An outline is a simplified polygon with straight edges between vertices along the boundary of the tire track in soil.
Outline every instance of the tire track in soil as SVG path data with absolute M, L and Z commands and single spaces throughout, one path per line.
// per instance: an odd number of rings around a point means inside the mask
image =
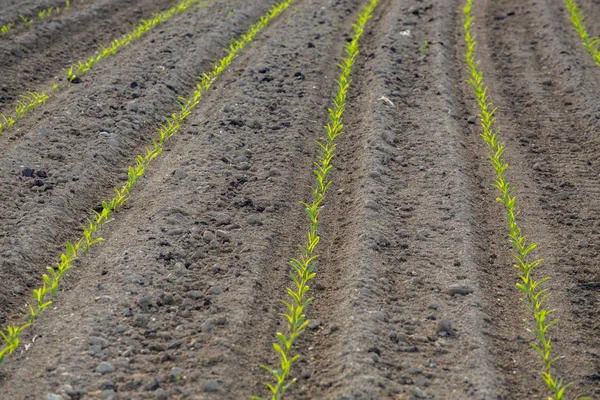
M 596 71 L 586 68 L 587 62 L 578 63 L 577 57 L 589 57 L 584 51 L 572 50 L 570 23 L 557 0 L 547 6 L 531 1 L 524 2 L 508 1 L 501 4 L 487 2 L 478 8 L 480 55 L 492 96 L 500 110 L 498 125 L 507 145 L 506 158 L 510 166 L 509 176 L 517 186 L 523 211 L 521 217 L 525 233 L 540 244 L 537 256 L 545 258 L 543 271 L 538 273 L 552 278 L 546 285 L 552 294 L 548 302 L 560 322 L 551 333 L 556 354 L 565 357 L 555 364 L 555 370 L 568 382 L 573 382 L 569 397 L 598 394 L 600 356 L 596 349 L 600 348 L 598 300 L 596 289 L 600 274 L 597 259 L 599 249 L 597 217 L 600 210 L 597 163 L 599 150 L 596 123 L 598 84 Z M 517 360 L 516 373 L 511 383 L 516 388 L 526 389 L 532 382 L 527 373 L 537 369 L 523 368 L 528 362 L 520 358 L 537 356 L 520 337 L 526 334 L 516 336 L 512 329 L 499 330 L 499 339 L 511 344 L 513 350 L 504 357 Z M 527 391 L 526 398 L 545 398 L 545 389 L 540 375 L 536 375 L 537 391 Z
M 38 284 L 46 265 L 53 263 L 67 241 L 79 236 L 79 225 L 92 207 L 97 208 L 102 200 L 114 194 L 113 188 L 127 178 L 127 167 L 134 159 L 156 136 L 156 127 L 177 108 L 177 97 L 192 92 L 197 77 L 222 55 L 234 32 L 241 32 L 263 13 L 268 5 L 245 1 L 242 8 L 237 0 L 225 0 L 196 12 L 176 16 L 159 30 L 150 33 L 135 46 L 124 50 L 122 56 L 107 61 L 86 75 L 92 83 L 84 82 L 78 88 L 59 93 L 41 117 L 23 119 L 21 129 L 27 133 L 14 146 L 7 145 L 7 137 L 1 136 L 0 140 L 5 150 L 0 159 L 0 170 L 4 172 L 0 185 L 0 205 L 4 211 L 0 217 L 0 253 L 2 257 L 0 293 L 0 320 L 3 324 L 9 315 L 25 312 L 22 305 L 31 297 L 30 287 Z M 22 175 L 26 167 L 37 171 L 33 177 Z M 100 135 L 102 131 L 110 132 L 108 136 Z
M 481 179 L 474 171 L 485 157 L 472 150 L 479 137 L 469 138 L 466 121 L 456 120 L 456 108 L 462 108 L 460 87 L 462 59 L 456 45 L 455 28 L 461 25 L 456 1 L 445 5 L 430 1 L 383 2 L 362 47 L 359 67 L 353 76 L 355 84 L 346 121 L 346 135 L 342 137 L 333 190 L 341 190 L 330 208 L 341 211 L 342 215 L 324 214 L 323 251 L 318 279 L 323 288 L 316 296 L 309 314 L 316 332 L 303 340 L 303 352 L 310 361 L 302 364 L 310 378 L 302 398 L 337 399 L 388 399 L 509 398 L 505 372 L 498 365 L 497 350 L 488 348 L 493 320 L 508 315 L 495 313 L 496 287 L 484 266 L 488 263 L 489 204 L 480 199 Z M 475 291 L 467 296 L 447 294 L 455 284 Z M 445 321 L 449 321 L 452 327 L 450 336 L 442 333 Z M 382 94 L 394 102 L 395 107 L 378 100 Z M 431 43 L 428 51 L 420 51 L 425 39 Z M 398 33 L 411 30 L 410 38 Z
M 337 70 L 330 54 L 342 54 L 341 32 L 349 32 L 358 10 L 358 1 L 338 1 L 325 8 L 316 1 L 297 2 L 252 43 L 195 111 L 186 134 L 182 134 L 149 175 L 146 188 L 132 199 L 130 209 L 107 228 L 106 242 L 91 253 L 73 273 L 78 284 L 58 298 L 57 310 L 46 314 L 30 334 L 42 335 L 28 352 L 14 359 L 3 386 L 15 393 L 41 394 L 70 391 L 101 397 L 103 390 L 112 390 L 121 398 L 184 398 L 200 393 L 199 398 L 244 398 L 265 390 L 261 383 L 267 376 L 258 364 L 272 359 L 270 347 L 281 318 L 269 308 L 277 307 L 289 279 L 287 261 L 302 238 L 305 217 L 296 201 L 307 196 L 316 139 L 320 136 Z M 110 362 L 118 371 L 104 375 L 93 372 L 101 361 Z M 178 382 L 172 380 L 174 366 L 183 369 L 185 378 Z M 59 331 L 67 324 L 70 328 L 68 348 Z M 35 388 L 18 382 L 30 382 L 41 379 Z M 34 372 L 33 363 L 45 366 L 43 371 Z
M 148 18 L 154 13 L 167 8 L 177 3 L 173 0 L 154 0 L 130 1 L 104 0 L 83 4 L 74 4 L 68 14 L 55 18 L 45 24 L 38 20 L 33 28 L 16 35 L 11 35 L 10 40 L 0 40 L 0 104 L 0 113 L 7 115 L 13 114 L 19 95 L 25 94 L 29 91 L 49 91 L 58 76 L 59 81 L 67 81 L 64 70 L 77 61 L 92 56 L 99 48 L 99 44 L 106 44 L 128 32 L 144 18 Z

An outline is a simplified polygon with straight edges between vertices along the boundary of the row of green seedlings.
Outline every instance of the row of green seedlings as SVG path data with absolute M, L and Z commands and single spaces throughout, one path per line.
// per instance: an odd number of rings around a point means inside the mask
M 495 128 L 495 116 L 496 108 L 491 109 L 491 104 L 488 100 L 488 88 L 483 82 L 483 73 L 479 70 L 478 63 L 475 59 L 475 49 L 476 45 L 475 36 L 472 31 L 474 22 L 472 11 L 474 0 L 468 0 L 463 10 L 465 19 L 464 24 L 465 42 L 467 46 L 466 55 L 466 62 L 469 75 L 469 82 L 474 90 L 480 111 L 479 116 L 483 130 L 481 136 L 489 147 L 490 153 L 488 157 L 497 177 L 493 186 L 500 191 L 501 196 L 496 200 L 504 205 L 509 229 L 509 237 L 512 248 L 511 252 L 516 261 L 515 267 L 519 272 L 519 281 L 516 286 L 525 296 L 522 300 L 533 316 L 535 321 L 527 328 L 535 340 L 530 344 L 541 357 L 543 362 L 542 377 L 552 396 L 548 399 L 559 400 L 565 399 L 565 391 L 569 385 L 553 374 L 552 365 L 559 358 L 552 355 L 552 344 L 547 330 L 558 322 L 549 318 L 553 310 L 546 308 L 544 304 L 549 294 L 548 289 L 541 289 L 541 285 L 549 280 L 547 277 L 537 280 L 532 275 L 534 270 L 540 266 L 542 259 L 537 259 L 531 262 L 528 255 L 538 247 L 536 243 L 528 244 L 517 223 L 518 209 L 516 202 L 515 187 L 506 180 L 506 172 L 508 165 L 502 158 L 505 148 L 499 137 L 499 133 Z
M 50 7 L 46 9 L 42 10 L 37 13 L 37 17 L 39 20 L 43 20 L 54 15 L 60 15 L 62 10 L 71 8 L 71 4 L 70 0 L 66 0 L 65 3 L 64 8 L 58 7 Z M 5 25 L 0 28 L 0 32 L 3 36 L 8 34 L 12 28 L 16 24 L 13 22 Z M 20 20 L 28 27 L 34 22 L 35 17 L 28 17 L 24 15 L 19 15 Z
M 102 202 L 102 208 L 101 212 L 93 211 L 94 215 L 83 228 L 83 236 L 75 242 L 66 244 L 66 249 L 61 255 L 56 268 L 48 267 L 47 274 L 43 275 L 43 285 L 33 291 L 35 301 L 33 305 L 29 305 L 29 317 L 23 325 L 9 325 L 5 331 L 0 331 L 0 335 L 4 342 L 4 346 L 0 351 L 0 363 L 18 348 L 21 333 L 33 324 L 35 320 L 52 302 L 58 291 L 60 282 L 67 272 L 73 267 L 73 263 L 82 253 L 86 253 L 91 246 L 102 241 L 99 232 L 104 225 L 112 220 L 112 213 L 118 210 L 129 198 L 130 193 L 133 187 L 144 174 L 151 162 L 162 152 L 167 141 L 180 130 L 180 126 L 191 113 L 200 101 L 203 94 L 208 91 L 213 84 L 229 66 L 237 55 L 255 38 L 257 34 L 267 26 L 269 22 L 285 11 L 294 0 L 285 0 L 272 6 L 269 12 L 252 25 L 247 32 L 231 44 L 226 56 L 216 63 L 210 73 L 204 74 L 191 99 L 180 98 L 180 111 L 167 118 L 166 122 L 160 126 L 158 140 L 153 140 L 153 147 L 147 148 L 144 156 L 140 155 L 136 158 L 135 166 L 130 166 L 128 170 L 128 181 L 120 188 L 115 189 L 115 196 L 109 200 Z
M 113 41 L 108 48 L 102 46 L 102 52 L 97 52 L 94 57 L 89 58 L 87 62 L 79 61 L 78 66 L 71 66 L 67 72 L 68 77 L 71 82 L 81 75 L 91 69 L 93 65 L 99 62 L 108 56 L 116 54 L 118 49 L 129 44 L 151 29 L 164 22 L 175 14 L 188 10 L 192 5 L 200 2 L 203 0 L 184 0 L 167 11 L 155 15 L 152 20 L 142 20 L 142 24 L 132 32 L 121 39 Z M 6 128 L 10 128 L 19 119 L 34 108 L 46 102 L 49 97 L 45 92 L 38 93 L 29 91 L 29 95 L 20 95 L 21 100 L 18 102 L 15 113 L 15 117 L 12 117 L 0 114 L 0 133 Z M 52 92 L 57 92 L 59 88 L 55 82 L 52 88 Z M 67 7 L 71 3 L 67 0 Z
M 565 0 L 565 4 L 574 27 L 574 29 L 579 35 L 586 49 L 593 58 L 596 64 L 600 67 L 600 37 L 596 36 L 591 36 L 588 34 L 584 20 L 584 14 L 578 6 L 575 0 Z
M 24 115 L 39 105 L 44 104 L 48 99 L 50 97 L 43 92 L 39 93 L 35 92 L 29 92 L 28 91 L 29 95 L 20 95 L 21 100 L 18 101 L 15 109 L 15 113 L 14 117 L 3 115 L 5 114 L 0 114 L 1 121 L 0 122 L 0 134 L 5 129 L 3 128 L 8 128 L 14 125 L 16 121 L 24 117 Z
M 316 186 L 312 188 L 312 199 L 310 203 L 301 202 L 305 209 L 309 222 L 309 228 L 305 244 L 299 244 L 300 254 L 299 258 L 291 258 L 289 263 L 291 267 L 290 276 L 293 283 L 292 287 L 287 288 L 288 300 L 281 300 L 287 311 L 283 315 L 286 321 L 287 332 L 276 334 L 277 341 L 272 346 L 279 359 L 279 366 L 275 368 L 262 365 L 275 379 L 273 383 L 265 383 L 270 392 L 270 400 L 281 400 L 289 386 L 295 382 L 296 378 L 290 379 L 292 365 L 300 356 L 291 354 L 295 340 L 303 333 L 309 321 L 304 313 L 313 299 L 307 298 L 310 281 L 316 277 L 317 257 L 316 248 L 320 240 L 318 232 L 318 222 L 326 192 L 332 183 L 328 176 L 332 169 L 332 162 L 336 147 L 335 141 L 343 132 L 342 117 L 346 107 L 347 94 L 351 83 L 350 76 L 355 60 L 359 53 L 359 40 L 363 33 L 366 24 L 380 0 L 370 0 L 357 18 L 352 39 L 345 47 L 345 53 L 339 65 L 341 73 L 337 82 L 337 92 L 333 103 L 333 107 L 328 109 L 329 115 L 329 123 L 325 126 L 326 136 L 317 142 L 318 152 L 314 173 L 316 177 Z M 266 400 L 259 396 L 252 396 L 256 400 Z
M 142 20 L 141 24 L 131 33 L 127 34 L 116 40 L 112 41 L 109 47 L 101 46 L 101 50 L 97 51 L 94 56 L 90 57 L 86 62 L 81 61 L 77 64 L 72 66 L 66 71 L 69 81 L 72 82 L 90 70 L 96 64 L 108 57 L 116 54 L 120 48 L 128 45 L 152 29 L 168 20 L 174 15 L 181 13 L 187 10 L 192 6 L 204 0 L 185 0 L 164 12 L 155 14 L 152 19 L 146 20 Z

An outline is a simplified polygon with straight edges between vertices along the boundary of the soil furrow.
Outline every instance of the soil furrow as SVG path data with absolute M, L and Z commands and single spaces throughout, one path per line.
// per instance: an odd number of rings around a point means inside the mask
M 40 92 L 45 90 L 48 95 L 53 82 L 63 82 L 67 80 L 64 70 L 77 61 L 90 57 L 99 49 L 99 45 L 105 45 L 127 33 L 144 18 L 150 18 L 152 14 L 163 10 L 175 4 L 175 0 L 157 0 L 127 1 L 105 0 L 93 2 L 83 7 L 73 8 L 69 13 L 44 24 L 38 24 L 33 28 L 13 37 L 9 40 L 0 40 L 0 68 L 3 72 L 0 76 L 0 112 L 9 115 L 13 112 L 20 95 L 25 94 L 29 91 Z
M 523 3 L 514 1 L 501 4 L 490 2 L 479 8 L 478 20 L 481 27 L 478 31 L 483 69 L 488 78 L 492 100 L 499 106 L 498 125 L 507 146 L 506 158 L 510 166 L 509 177 L 516 184 L 524 229 L 530 240 L 540 243 L 536 256 L 544 258 L 543 269 L 538 275 L 552 278 L 546 285 L 552 293 L 548 303 L 561 323 L 550 329 L 556 354 L 565 357 L 555 364 L 556 370 L 568 382 L 573 382 L 570 397 L 593 394 L 597 387 L 594 380 L 598 373 L 598 335 L 593 331 L 598 322 L 598 299 L 584 287 L 598 281 L 596 221 L 600 205 L 598 198 L 600 188 L 594 166 L 598 152 L 595 130 L 590 114 L 595 112 L 596 78 L 583 76 L 580 67 L 571 67 L 572 59 L 566 57 L 565 40 L 557 33 L 571 22 L 566 18 L 561 21 L 548 20 L 547 7 L 530 2 Z M 517 359 L 513 393 L 531 386 L 532 365 L 528 366 L 525 356 L 535 357 L 539 356 L 525 344 L 530 339 L 523 333 L 524 341 L 509 326 L 498 331 L 499 336 L 513 341 L 513 352 L 506 360 Z M 536 379 L 539 392 L 528 390 L 527 398 L 546 398 L 540 375 Z M 510 296 L 516 304 L 518 295 L 512 287 Z M 555 2 L 553 10 L 558 10 L 559 2 Z M 578 81 L 585 85 L 571 86 Z
M 100 396 L 103 391 L 114 391 L 119 398 L 144 399 L 148 396 L 178 398 L 200 393 L 209 398 L 242 398 L 265 391 L 260 382 L 269 378 L 258 364 L 274 359 L 270 346 L 281 319 L 277 313 L 289 279 L 287 261 L 304 235 L 305 217 L 297 201 L 307 196 L 316 139 L 320 136 L 337 70 L 330 54 L 341 54 L 343 33 L 349 31 L 359 2 L 340 1 L 323 8 L 316 2 L 306 0 L 295 5 L 249 47 L 248 52 L 240 57 L 190 118 L 190 127 L 156 165 L 141 193 L 134 195 L 129 209 L 107 228 L 106 242 L 80 263 L 84 265 L 74 271 L 73 289 L 61 295 L 55 312 L 47 313 L 31 333 L 39 336 L 34 346 L 15 361 L 4 386 L 16 393 L 44 394 L 52 391 L 63 394 L 69 390 Z M 29 366 L 43 360 L 57 380 L 31 370 Z M 58 328 L 67 321 L 72 328 L 69 338 L 71 346 L 65 347 Z M 110 364 L 117 370 L 104 375 L 95 371 L 102 361 Z M 31 380 L 33 375 L 43 380 L 34 388 L 17 382 Z M 178 368 L 182 368 L 182 379 L 177 381 Z
M 15 312 L 14 305 L 21 305 L 25 296 L 30 297 L 29 286 L 38 282 L 46 264 L 52 263 L 66 240 L 75 238 L 79 222 L 104 200 L 113 194 L 113 190 L 126 176 L 128 164 L 156 137 L 155 129 L 165 116 L 177 110 L 177 97 L 191 92 L 195 81 L 222 54 L 232 35 L 248 27 L 270 5 L 247 2 L 240 8 L 237 1 L 222 1 L 208 8 L 175 17 L 160 30 L 150 33 L 134 48 L 126 49 L 121 57 L 117 57 L 92 70 L 87 76 L 90 81 L 82 83 L 80 87 L 59 94 L 47 110 L 49 114 L 39 121 L 24 118 L 22 128 L 27 133 L 13 146 L 7 145 L 0 161 L 0 169 L 4 174 L 0 187 L 0 202 L 4 211 L 0 220 L 0 239 L 2 262 L 1 319 L 5 320 L 7 314 Z
M 495 369 L 494 352 L 488 349 L 489 311 L 495 288 L 488 286 L 486 273 L 478 268 L 484 261 L 484 237 L 478 228 L 486 217 L 478 203 L 478 179 L 470 172 L 479 161 L 464 151 L 462 139 L 467 123 L 455 120 L 458 94 L 455 84 L 460 78 L 460 61 L 454 52 L 455 42 L 452 38 L 458 19 L 453 4 L 407 2 L 387 2 L 380 11 L 380 19 L 364 44 L 362 66 L 354 76 L 356 87 L 350 100 L 350 116 L 346 122 L 346 139 L 339 145 L 343 167 L 335 176 L 341 191 L 332 207 L 343 214 L 326 218 L 324 236 L 328 250 L 322 261 L 321 281 L 325 287 L 325 293 L 316 297 L 312 317 L 319 321 L 318 331 L 304 347 L 314 361 L 308 364 L 309 372 L 318 379 L 307 398 L 381 399 L 404 398 L 501 398 L 506 392 L 503 374 Z M 395 106 L 381 100 L 381 95 L 389 98 Z M 429 49 L 422 49 L 425 40 L 429 41 Z

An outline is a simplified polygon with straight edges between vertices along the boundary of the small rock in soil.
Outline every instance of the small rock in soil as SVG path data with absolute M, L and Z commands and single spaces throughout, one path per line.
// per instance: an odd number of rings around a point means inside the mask
M 26 168 L 22 170 L 22 175 L 26 177 L 33 177 L 34 175 L 34 170 L 30 168 Z
M 445 291 L 451 296 L 459 294 L 460 295 L 467 295 L 472 293 L 475 291 L 470 286 L 462 284 L 453 284 Z
M 43 170 L 39 170 L 36 172 L 36 176 L 40 178 L 47 178 L 48 176 L 48 174 Z
M 251 214 L 253 215 L 249 215 L 246 220 L 251 225 L 259 226 L 263 224 L 260 218 L 257 214 Z
M 475 124 L 476 122 L 477 117 L 476 116 L 472 116 L 468 118 L 468 123 L 471 124 Z
M 578 152 L 582 150 L 582 147 L 578 144 L 574 144 L 570 147 L 570 151 L 573 152 Z
M 115 367 L 111 364 L 106 362 L 102 362 L 97 366 L 96 371 L 102 374 L 111 373 L 115 371 Z
M 445 320 L 441 320 L 437 323 L 436 330 L 436 334 L 444 336 L 444 334 L 450 336 L 454 335 L 454 330 L 453 330 L 451 322 L 449 320 L 443 319 Z
M 220 286 L 214 286 L 210 288 L 207 293 L 209 295 L 219 295 L 223 293 L 224 291 L 222 287 Z
M 51 393 L 47 395 L 47 400 L 63 400 L 65 399 L 61 396 L 56 394 L 54 394 Z
M 580 240 L 578 246 L 581 248 L 585 248 L 589 247 L 589 243 L 587 239 L 586 240 L 585 238 Z
M 321 322 L 318 320 L 310 320 L 307 326 L 308 328 L 313 330 L 318 328 L 320 326 Z
M 33 202 L 26 202 L 21 206 L 21 210 L 26 211 L 30 211 L 37 207 L 37 204 Z
M 548 86 L 552 86 L 553 82 L 552 79 L 551 79 L 547 78 L 549 79 L 544 79 L 542 83 L 544 84 L 542 85 Z
M 214 393 L 219 391 L 219 386 L 217 382 L 215 381 L 210 380 L 204 382 L 203 387 L 204 392 Z
M 216 219 L 217 224 L 222 225 L 227 224 L 231 222 L 231 218 L 228 214 L 224 213 L 220 213 L 215 216 L 215 221 Z
M 184 373 L 183 369 L 182 369 L 178 367 L 173 367 L 170 372 L 169 377 L 170 380 L 174 382 L 176 382 L 182 379 L 183 377 L 183 373 Z
M 215 235 L 210 231 L 205 231 L 203 235 L 203 240 L 208 243 L 215 239 Z
M 379 204 L 372 200 L 367 200 L 365 204 L 365 207 L 370 209 L 377 210 L 380 208 Z
M 190 297 L 196 300 L 203 298 L 203 294 L 202 291 L 196 290 L 191 290 L 193 291 L 189 291 L 188 294 Z

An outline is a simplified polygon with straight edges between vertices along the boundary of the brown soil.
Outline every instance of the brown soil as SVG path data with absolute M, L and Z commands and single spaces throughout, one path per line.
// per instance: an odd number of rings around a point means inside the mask
M 76 262 L 54 304 L 22 338 L 22 347 L 0 367 L 0 399 L 239 399 L 266 393 L 262 383 L 270 378 L 260 366 L 277 362 L 271 347 L 275 332 L 285 329 L 280 302 L 289 283 L 287 261 L 304 238 L 307 224 L 300 201 L 309 198 L 316 139 L 321 137 L 339 72 L 337 64 L 364 0 L 298 0 L 247 47 L 204 98 L 136 188 L 129 203 L 101 233 L 105 241 Z M 497 201 L 485 145 L 470 118 L 477 113 L 471 87 L 465 82 L 462 1 L 382 0 L 363 36 L 334 165 L 333 182 L 322 213 L 318 274 L 312 285 L 311 324 L 296 345 L 301 358 L 292 371 L 299 379 L 287 393 L 294 399 L 547 399 L 546 391 L 523 319 L 530 319 L 516 288 L 517 272 L 512 265 L 503 208 Z M 552 329 L 557 374 L 572 384 L 567 398 L 600 396 L 600 268 L 597 261 L 600 244 L 600 143 L 598 136 L 600 73 L 572 30 L 562 0 L 480 0 L 475 3 L 477 50 L 506 150 L 509 180 L 516 186 L 522 229 L 544 260 L 538 276 L 550 276 L 548 304 L 561 322 Z M 95 69 L 0 136 L 0 321 L 17 321 L 47 265 L 53 263 L 67 240 L 77 238 L 80 223 L 126 178 L 126 166 L 151 142 L 158 124 L 177 109 L 177 96 L 190 96 L 198 76 L 224 55 L 224 48 L 271 7 L 265 0 L 217 0 L 177 16 Z M 67 64 L 94 51 L 95 46 L 125 32 L 136 21 L 174 1 L 105 2 L 83 2 L 53 33 L 50 22 L 0 42 L 2 104 L 8 108 L 17 93 L 51 82 Z M 600 13 L 598 1 L 580 1 L 590 20 Z M 458 284 L 467 294 L 448 294 Z M 600 33 L 600 23 L 591 21 L 588 28 Z M 34 178 L 22 175 L 26 167 L 35 170 Z M 75 46 L 61 32 L 77 37 Z

